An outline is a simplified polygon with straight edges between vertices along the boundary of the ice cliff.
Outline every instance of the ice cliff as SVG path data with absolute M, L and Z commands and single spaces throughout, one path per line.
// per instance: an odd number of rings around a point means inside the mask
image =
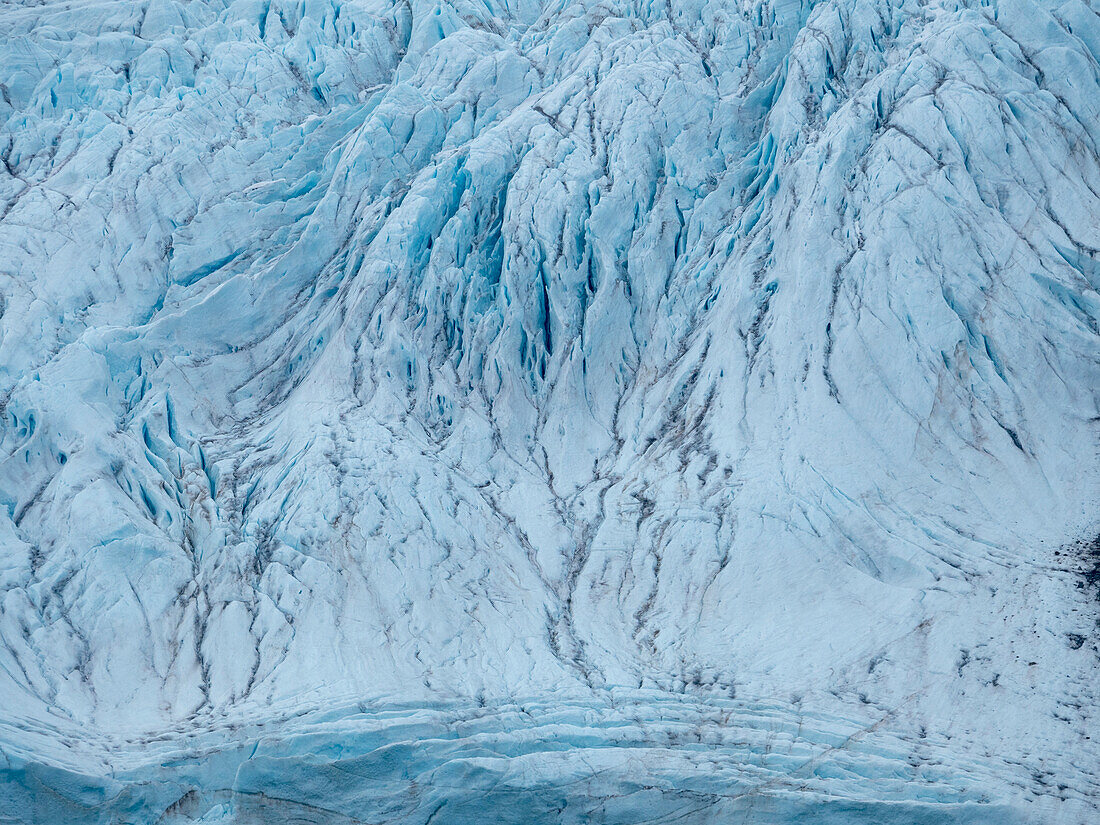
M 48 0 L 0 5 L 0 816 L 3 823 L 750 823 L 1094 823 L 1100 821 L 1100 76 L 1100 17 L 1092 2 L 901 0 Z

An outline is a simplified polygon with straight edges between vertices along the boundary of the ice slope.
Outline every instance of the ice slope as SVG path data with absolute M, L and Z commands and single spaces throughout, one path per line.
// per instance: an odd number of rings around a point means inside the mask
M 50 0 L 0 7 L 0 447 L 0 822 L 601 822 L 1086 823 L 1100 821 L 1098 424 L 1100 420 L 1100 17 L 1088 3 L 849 0 L 809 2 L 270 2 Z

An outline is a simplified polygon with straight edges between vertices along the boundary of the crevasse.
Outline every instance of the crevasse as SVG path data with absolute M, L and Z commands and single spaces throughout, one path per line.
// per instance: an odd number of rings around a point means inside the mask
M 0 9 L 0 823 L 641 823 L 1085 823 L 1100 818 L 1097 738 L 1100 318 L 1100 20 L 1092 2 L 891 0 L 600 2 L 49 0 Z

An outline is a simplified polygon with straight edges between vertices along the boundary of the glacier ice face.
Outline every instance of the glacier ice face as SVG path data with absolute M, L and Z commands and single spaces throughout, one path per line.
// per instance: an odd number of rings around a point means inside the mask
M 0 9 L 0 445 L 0 819 L 17 822 L 536 822 L 1087 822 L 1100 816 L 1097 742 L 1097 423 L 1100 419 L 1100 19 L 1091 3 L 828 0 L 496 2 L 340 0 L 51 0 Z

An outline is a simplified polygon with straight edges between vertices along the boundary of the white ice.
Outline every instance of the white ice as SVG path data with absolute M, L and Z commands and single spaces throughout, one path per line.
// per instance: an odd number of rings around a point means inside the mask
M 0 7 L 0 823 L 284 822 L 457 823 L 1084 823 L 1100 821 L 1100 515 L 1100 18 L 1092 2 L 917 0 L 400 0 L 51 0 Z

